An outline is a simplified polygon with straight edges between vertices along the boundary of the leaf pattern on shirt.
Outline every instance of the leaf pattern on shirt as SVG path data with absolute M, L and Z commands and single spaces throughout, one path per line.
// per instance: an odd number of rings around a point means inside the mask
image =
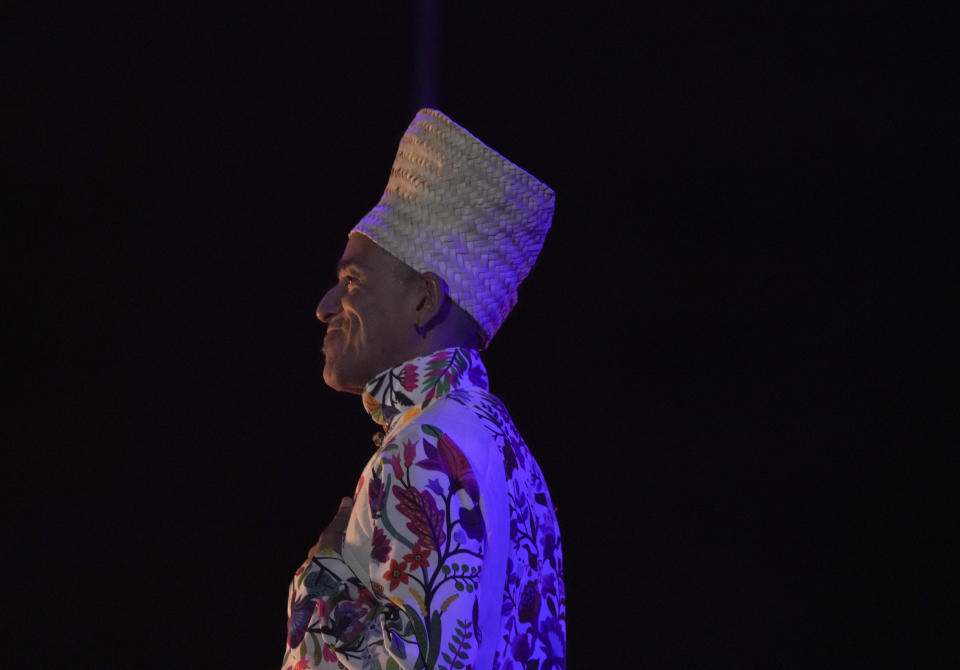
M 410 520 L 407 524 L 408 529 L 412 531 L 423 545 L 436 551 L 439 550 L 446 538 L 444 530 L 444 511 L 439 509 L 433 495 L 424 491 L 420 491 L 412 487 L 403 488 L 395 484 L 393 488 L 393 494 L 399 502 L 395 508 Z
M 562 555 L 556 517 L 541 471 L 501 402 L 487 391 L 487 375 L 476 351 L 454 348 L 409 361 L 376 376 L 365 388 L 362 402 L 373 419 L 384 427 L 386 438 L 364 471 L 357 486 L 357 502 L 364 501 L 368 516 L 369 569 L 355 574 L 338 553 L 322 552 L 306 562 L 294 578 L 290 592 L 287 649 L 281 668 L 337 668 L 393 670 L 448 670 L 474 667 L 479 652 L 492 644 L 493 669 L 552 670 L 565 667 L 565 614 Z M 472 454 L 500 454 L 506 479 L 494 487 L 510 515 L 493 525 L 495 536 L 501 532 L 508 548 L 501 592 L 480 589 L 486 567 L 488 522 L 481 507 L 486 496 L 494 495 L 488 480 L 479 481 L 461 441 L 446 431 L 446 407 L 466 408 L 474 416 L 476 429 L 470 434 Z M 499 616 L 499 632 L 481 621 L 481 602 Z
M 447 475 L 450 482 L 450 494 L 464 488 L 475 504 L 479 501 L 479 489 L 472 469 L 467 459 L 449 436 L 442 434 L 435 426 L 423 425 L 424 433 L 438 437 L 436 445 L 431 444 L 427 439 L 423 441 L 424 450 L 429 457 L 418 462 L 417 466 L 430 470 L 440 471 Z

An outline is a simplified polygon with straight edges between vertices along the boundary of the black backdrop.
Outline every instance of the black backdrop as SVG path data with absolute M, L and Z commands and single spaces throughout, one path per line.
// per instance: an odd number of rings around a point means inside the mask
M 955 462 L 938 440 L 954 415 L 926 396 L 956 361 L 946 334 L 955 319 L 944 289 L 956 281 L 955 252 L 928 209 L 954 181 L 935 159 L 956 161 L 955 134 L 938 132 L 952 85 L 938 69 L 950 50 L 938 29 L 948 14 L 883 15 L 870 4 L 722 8 L 675 3 L 633 9 L 452 3 L 439 11 L 433 103 L 558 193 L 554 227 L 517 307 L 485 356 L 495 392 L 504 398 L 547 474 L 565 535 L 570 667 L 900 667 L 948 630 L 922 618 L 934 595 L 909 581 L 945 565 L 937 548 L 956 526 L 930 523 L 930 512 L 948 506 L 946 493 L 925 479 Z M 277 667 L 283 651 L 286 582 L 369 456 L 373 427 L 356 398 L 333 393 L 320 381 L 319 325 L 312 316 L 350 227 L 379 198 L 400 136 L 418 106 L 419 6 L 409 3 L 285 3 L 281 8 L 242 3 L 9 4 L 4 10 L 4 183 L 6 304 L 7 454 L 3 540 L 8 620 L 4 667 Z

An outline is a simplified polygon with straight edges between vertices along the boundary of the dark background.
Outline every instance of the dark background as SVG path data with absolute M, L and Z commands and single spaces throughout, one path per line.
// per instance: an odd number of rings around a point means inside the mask
M 357 400 L 324 387 L 314 306 L 329 284 L 348 229 L 379 199 L 401 134 L 421 103 L 428 101 L 557 190 L 557 212 L 540 261 L 520 291 L 520 303 L 485 355 L 492 381 L 546 472 L 564 531 L 571 668 L 909 668 L 955 629 L 926 614 L 938 603 L 957 613 L 951 581 L 921 580 L 948 566 L 942 551 L 957 531 L 948 496 L 934 476 L 957 466 L 945 438 L 956 414 L 937 398 L 956 360 L 949 286 L 956 283 L 956 248 L 934 210 L 955 187 L 957 152 L 949 5 L 886 14 L 871 3 L 593 6 L 452 4 L 437 8 L 435 34 L 424 28 L 419 3 L 161 3 L 7 3 L 2 10 L 4 221 L 6 427 L 3 547 L 6 619 L 3 666 L 106 668 L 278 667 L 283 652 L 287 581 L 370 455 L 373 426 Z

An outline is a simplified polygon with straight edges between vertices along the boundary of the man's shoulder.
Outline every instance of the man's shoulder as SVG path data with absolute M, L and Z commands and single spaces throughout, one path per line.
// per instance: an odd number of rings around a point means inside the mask
M 483 423 L 487 422 L 494 416 L 507 417 L 508 413 L 504 404 L 499 398 L 487 390 L 479 387 L 468 387 L 452 391 L 435 403 L 437 414 L 448 414 L 455 415 L 468 414 L 475 421 Z M 428 412 L 433 406 L 423 412 Z
M 489 429 L 503 422 L 506 413 L 500 400 L 487 391 L 477 387 L 453 390 L 430 404 L 410 419 L 398 433 L 396 439 L 400 440 L 440 433 L 472 442 L 483 442 L 491 439 L 492 433 Z

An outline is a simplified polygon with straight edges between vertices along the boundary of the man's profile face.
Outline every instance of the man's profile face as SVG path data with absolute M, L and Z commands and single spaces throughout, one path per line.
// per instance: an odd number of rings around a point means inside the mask
M 416 346 L 415 324 L 417 296 L 412 282 L 403 279 L 413 272 L 363 234 L 351 234 L 337 267 L 337 283 L 327 291 L 317 307 L 316 316 L 327 325 L 322 348 L 325 360 L 323 373 L 324 381 L 335 390 L 361 394 L 364 385 L 377 374 L 410 358 Z

